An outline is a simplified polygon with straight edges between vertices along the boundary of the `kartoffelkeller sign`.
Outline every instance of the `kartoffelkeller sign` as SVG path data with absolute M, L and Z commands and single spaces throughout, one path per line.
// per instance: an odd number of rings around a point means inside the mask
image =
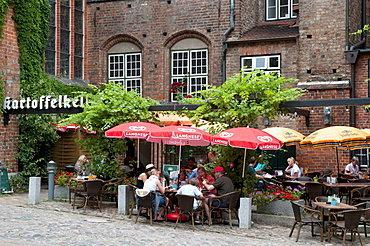
M 42 95 L 37 99 L 33 99 L 29 97 L 22 99 L 14 99 L 10 97 L 5 97 L 3 106 L 4 110 L 4 125 L 7 125 L 9 121 L 9 114 L 58 114 L 65 113 L 70 114 L 79 113 L 83 111 L 83 106 L 87 103 L 87 99 L 83 97 L 71 98 L 67 95 L 51 96 L 50 95 L 46 96 Z
M 32 99 L 29 96 L 25 99 L 15 100 L 10 97 L 6 97 L 4 101 L 4 109 L 7 111 L 14 109 L 14 110 L 21 109 L 51 109 L 49 108 L 55 109 L 59 108 L 60 109 L 65 108 L 63 109 L 70 108 L 78 108 L 84 105 L 86 101 L 84 97 L 79 97 L 75 99 L 70 98 L 66 95 L 59 95 L 58 97 L 48 96 L 41 96 L 38 100 Z

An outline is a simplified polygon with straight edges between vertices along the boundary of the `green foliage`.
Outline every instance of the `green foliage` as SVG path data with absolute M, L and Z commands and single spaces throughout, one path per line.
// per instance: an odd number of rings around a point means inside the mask
M 153 114 L 148 110 L 150 105 L 156 104 L 155 100 L 143 98 L 133 90 L 129 92 L 121 85 L 111 82 L 107 84 L 103 84 L 101 88 L 93 87 L 94 93 L 83 92 L 78 95 L 87 98 L 89 103 L 83 106 L 84 110 L 82 113 L 71 115 L 60 123 L 65 125 L 77 123 L 86 127 L 91 131 L 96 131 L 96 134 L 92 134 L 86 139 L 77 142 L 82 148 L 87 150 L 91 153 L 90 170 L 97 175 L 101 174 L 105 177 L 116 177 L 120 175 L 119 170 L 119 165 L 117 161 L 118 156 L 122 155 L 126 150 L 126 140 L 122 139 L 113 139 L 104 137 L 104 132 L 109 129 L 120 124 L 135 121 L 141 121 L 145 122 L 150 119 L 153 120 Z
M 28 186 L 28 178 L 23 176 L 21 173 L 17 173 L 17 174 L 10 177 L 9 180 L 9 184 L 11 188 L 16 193 L 22 193 L 27 191 L 28 189 L 27 184 Z
M 197 110 L 191 111 L 185 111 L 186 115 L 193 118 L 194 120 L 203 119 L 208 121 L 210 125 L 216 125 L 218 132 L 226 128 L 253 126 L 257 118 L 261 116 L 266 116 L 272 119 L 276 118 L 284 110 L 280 108 L 280 102 L 288 100 L 295 100 L 305 92 L 298 88 L 291 88 L 290 86 L 295 80 L 277 76 L 273 74 L 264 74 L 263 71 L 255 70 L 249 73 L 241 72 L 236 74 L 219 87 L 211 86 L 206 90 L 194 92 L 202 96 L 197 98 L 183 98 L 180 103 L 187 104 L 196 104 L 201 105 Z M 241 182 L 242 171 L 244 154 L 244 150 L 227 146 L 215 146 L 214 148 L 218 154 L 217 164 L 224 167 L 233 181 L 237 184 Z M 243 191 L 246 190 L 247 194 L 251 192 L 256 182 L 254 175 L 246 174 L 243 186 Z M 251 156 L 257 157 L 256 151 L 248 150 L 246 157 L 246 166 Z M 234 168 L 230 168 L 231 163 L 235 164 Z M 216 131 L 211 127 L 210 132 Z
M 2 38 L 2 36 L 5 23 L 6 19 L 6 16 L 8 12 L 9 4 L 9 0 L 0 0 L 0 41 Z

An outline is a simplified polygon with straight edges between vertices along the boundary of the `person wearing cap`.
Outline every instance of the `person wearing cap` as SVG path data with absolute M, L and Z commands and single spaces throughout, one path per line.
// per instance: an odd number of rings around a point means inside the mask
M 357 156 L 353 156 L 351 160 L 351 163 L 348 164 L 345 169 L 345 174 L 353 175 L 355 176 L 359 174 L 361 174 L 363 173 L 359 171 L 359 158 Z
M 146 180 L 147 180 L 149 176 L 148 172 L 155 168 L 154 164 L 147 164 L 146 167 L 145 172 L 141 173 L 138 177 L 137 182 L 137 187 L 140 189 L 142 189 Z
M 234 187 L 233 183 L 230 178 L 224 175 L 224 168 L 220 166 L 218 166 L 212 171 L 210 172 L 213 172 L 216 179 L 216 180 L 213 184 L 209 184 L 208 180 L 203 180 L 203 184 L 206 189 L 210 191 L 214 190 L 212 189 L 217 189 L 217 196 L 221 196 L 234 191 Z M 213 199 L 211 204 L 209 205 L 215 207 L 228 208 L 229 198 L 228 196 L 217 199 Z M 209 199 L 210 198 L 206 198 L 206 202 L 208 203 Z

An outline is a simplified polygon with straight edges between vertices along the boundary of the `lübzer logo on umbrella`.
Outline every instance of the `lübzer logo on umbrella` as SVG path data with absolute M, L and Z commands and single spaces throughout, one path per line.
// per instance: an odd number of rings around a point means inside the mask
M 267 136 L 257 136 L 257 139 L 262 142 L 272 142 L 273 140 L 271 137 Z
M 133 131 L 143 131 L 147 129 L 147 127 L 143 126 L 129 126 L 129 129 Z

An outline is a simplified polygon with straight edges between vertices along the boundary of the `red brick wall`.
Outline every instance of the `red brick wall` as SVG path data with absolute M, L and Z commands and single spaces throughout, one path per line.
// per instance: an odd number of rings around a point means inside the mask
M 3 38 L 0 42 L 1 51 L 0 54 L 0 71 L 2 74 L 2 79 L 4 83 L 5 91 L 5 95 L 14 98 L 19 98 L 20 79 L 19 60 L 19 50 L 17 44 L 17 37 L 14 22 L 11 17 L 14 13 L 12 8 L 10 8 L 8 14 L 3 34 Z M 4 117 L 1 113 L 0 128 L 0 161 L 2 161 L 3 165 L 6 163 L 11 165 L 14 167 L 7 170 L 13 171 L 17 171 L 17 162 L 16 158 L 18 139 L 18 121 L 16 115 L 10 115 L 10 121 L 8 125 L 4 126 Z
M 143 59 L 143 96 L 153 98 L 160 101 L 168 101 L 170 81 L 169 76 L 170 64 L 169 51 L 174 42 L 184 38 L 193 37 L 199 38 L 209 46 L 209 84 L 221 85 L 222 34 L 228 29 L 230 14 L 229 1 L 222 0 L 220 8 L 218 8 L 218 1 L 197 1 L 193 0 L 169 1 L 152 0 L 150 1 L 119 1 L 100 3 L 91 3 L 87 5 L 87 10 L 86 26 L 87 30 L 86 41 L 86 62 L 85 77 L 90 83 L 98 84 L 106 81 L 106 61 L 108 48 L 122 40 L 129 40 L 142 47 Z

